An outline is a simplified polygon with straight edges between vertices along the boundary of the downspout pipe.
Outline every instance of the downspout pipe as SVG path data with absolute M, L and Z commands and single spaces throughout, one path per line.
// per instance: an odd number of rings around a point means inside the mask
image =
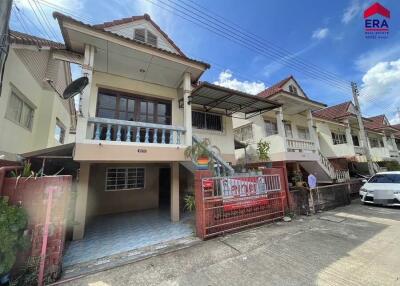
M 0 196 L 2 195 L 3 185 L 5 176 L 8 171 L 17 170 L 24 168 L 21 166 L 3 166 L 5 167 L 0 167 Z

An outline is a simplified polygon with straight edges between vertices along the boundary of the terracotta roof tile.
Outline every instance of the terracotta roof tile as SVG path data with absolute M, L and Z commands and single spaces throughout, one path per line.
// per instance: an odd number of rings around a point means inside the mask
M 346 102 L 319 110 L 313 112 L 313 116 L 325 119 L 332 120 L 336 120 L 339 118 L 346 117 L 344 116 L 354 115 L 348 111 L 349 106 L 353 103 L 350 100 Z
M 284 84 L 288 82 L 293 77 L 291 74 L 290 76 L 282 80 L 268 88 L 258 94 L 257 95 L 257 96 L 264 97 L 268 97 L 273 95 L 283 90 L 282 87 L 283 89 Z
M 369 122 L 364 122 L 365 127 L 369 129 L 376 130 L 384 128 L 389 126 L 384 124 L 385 116 L 386 115 L 380 115 L 376 116 L 367 118 L 371 121 Z
M 9 35 L 10 42 L 13 43 L 27 45 L 33 45 L 41 47 L 45 46 L 46 47 L 50 47 L 58 49 L 63 49 L 65 48 L 64 44 L 35 36 L 20 32 L 10 30 Z
M 116 20 L 111 21 L 100 24 L 93 25 L 93 27 L 103 29 L 111 27 L 141 20 L 145 20 L 150 22 L 167 40 L 178 52 L 180 55 L 185 56 L 185 55 L 174 42 L 151 18 L 150 15 L 146 14 L 143 15 L 137 16 L 133 16 Z

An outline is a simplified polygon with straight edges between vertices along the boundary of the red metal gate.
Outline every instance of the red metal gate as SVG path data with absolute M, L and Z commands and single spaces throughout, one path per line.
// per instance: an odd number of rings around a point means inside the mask
M 284 217 L 285 197 L 285 192 L 280 174 L 263 174 L 265 175 L 249 176 L 244 175 L 228 177 L 209 177 L 199 176 L 196 180 L 196 204 L 197 212 L 196 217 L 197 233 L 199 237 L 205 238 L 278 219 Z

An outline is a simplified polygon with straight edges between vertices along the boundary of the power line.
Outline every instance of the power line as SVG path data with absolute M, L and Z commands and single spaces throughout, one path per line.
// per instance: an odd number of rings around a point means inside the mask
M 43 31 L 50 40 L 51 38 L 51 37 L 48 32 L 45 28 L 45 27 L 40 20 L 40 19 L 36 13 L 36 12 L 30 0 L 27 0 L 27 1 L 29 4 L 36 19 L 41 27 L 42 27 Z
M 232 34 L 230 30 L 225 28 L 224 32 L 214 26 L 210 25 L 211 21 L 206 22 L 202 20 L 192 16 L 178 8 L 170 5 L 160 0 L 156 3 L 150 0 L 146 0 L 152 4 L 179 16 L 188 21 L 201 26 L 206 29 L 218 35 L 227 39 L 235 42 L 247 48 L 265 56 L 269 57 L 276 58 L 276 53 L 272 54 L 267 50 L 259 45 L 242 37 L 238 37 Z M 348 94 L 349 90 L 348 86 L 341 83 L 340 85 L 332 80 L 320 75 L 315 72 L 297 64 L 293 65 L 291 61 L 285 58 L 279 60 L 289 67 L 298 71 L 306 74 L 312 78 L 321 80 L 336 88 L 340 89 Z M 164 6 L 159 5 L 158 3 L 163 3 Z M 179 12 L 180 14 L 176 13 Z
M 42 18 L 47 27 L 50 32 L 54 37 L 55 38 L 53 39 L 62 41 L 62 39 L 60 40 L 59 35 L 58 37 L 57 31 L 53 28 L 40 4 L 37 0 L 32 0 L 41 15 Z
M 20 24 L 23 30 L 28 34 L 29 34 L 29 30 L 26 25 L 26 24 L 23 19 L 19 13 L 20 13 L 18 8 L 17 8 L 15 4 L 14 5 L 12 8 L 13 13 L 17 19 L 17 20 Z

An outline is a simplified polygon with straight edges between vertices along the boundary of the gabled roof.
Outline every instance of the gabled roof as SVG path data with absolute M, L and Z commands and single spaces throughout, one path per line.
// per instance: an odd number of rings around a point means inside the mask
M 160 52 L 170 56 L 176 57 L 193 63 L 202 65 L 206 69 L 210 68 L 209 64 L 204 62 L 189 58 L 187 56 L 178 54 L 167 50 L 152 46 L 152 45 L 139 41 L 119 35 L 109 31 L 104 30 L 103 28 L 99 28 L 89 24 L 84 23 L 75 19 L 71 17 L 58 12 L 54 12 L 53 17 L 58 20 L 64 39 L 66 39 L 66 49 L 71 49 L 70 44 L 67 40 L 69 38 L 65 36 L 65 28 L 63 25 L 63 21 L 68 21 L 82 27 L 84 27 L 111 37 L 131 43 L 143 46 L 152 50 Z
M 64 44 L 35 36 L 20 32 L 10 30 L 9 33 L 9 38 L 11 43 L 26 45 L 32 45 L 40 47 L 49 47 L 59 49 L 63 49 L 65 48 Z
M 289 76 L 283 79 L 277 83 L 266 89 L 258 94 L 257 95 L 257 96 L 264 97 L 269 97 L 283 91 L 283 87 L 289 80 L 293 80 L 302 92 L 307 100 L 308 98 L 306 94 L 298 83 L 292 75 Z
M 110 22 L 105 22 L 101 24 L 97 24 L 92 26 L 100 29 L 104 29 L 120 25 L 142 20 L 145 20 L 151 23 L 163 36 L 178 52 L 180 55 L 185 56 L 185 55 L 173 41 L 151 18 L 147 13 L 146 14 L 138 16 L 133 16 L 116 20 L 114 20 Z
M 364 123 L 366 128 L 374 130 L 382 130 L 386 129 L 387 130 L 395 131 L 398 129 L 388 123 L 387 125 L 385 122 L 389 122 L 388 121 L 385 115 L 381 114 L 383 115 L 373 116 L 375 117 L 369 117 L 370 122 L 366 122 Z
M 351 100 L 346 102 L 319 110 L 313 112 L 313 116 L 325 119 L 332 120 L 337 120 L 344 117 L 354 115 L 353 113 L 347 111 L 352 104 Z

